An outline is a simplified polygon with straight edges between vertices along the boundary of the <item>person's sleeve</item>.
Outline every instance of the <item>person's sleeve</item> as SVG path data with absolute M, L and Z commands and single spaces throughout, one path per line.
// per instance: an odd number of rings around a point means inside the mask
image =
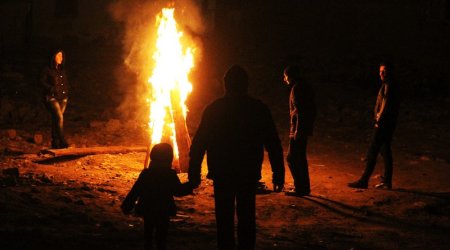
M 129 192 L 124 200 L 121 205 L 121 209 L 124 214 L 130 214 L 136 204 L 136 202 L 141 193 L 143 180 L 143 173 L 145 172 L 141 172 L 141 173 Z
M 272 180 L 273 184 L 280 185 L 284 184 L 285 178 L 285 169 L 284 164 L 283 151 L 276 127 L 271 114 L 268 108 L 263 109 L 264 114 L 263 115 L 264 119 L 263 123 L 265 128 L 263 133 L 264 137 L 264 145 L 268 153 L 269 161 L 271 165 L 272 171 Z
M 201 180 L 201 166 L 204 156 L 206 152 L 206 146 L 208 142 L 209 125 L 208 122 L 209 118 L 208 117 L 208 110 L 204 111 L 199 127 L 192 141 L 189 154 L 190 158 L 189 163 L 188 177 L 189 181 L 193 188 L 199 187 Z
M 188 183 L 184 183 L 182 184 L 178 176 L 175 171 L 172 170 L 170 176 L 170 180 L 172 184 L 172 191 L 173 195 L 179 197 L 187 195 L 192 193 L 192 189 L 190 184 Z
M 304 111 L 304 107 L 303 102 L 302 104 L 303 99 L 301 95 L 300 89 L 298 86 L 294 86 L 293 93 L 292 97 L 293 97 L 294 108 L 294 112 L 295 120 L 294 119 L 295 124 L 293 124 L 295 129 L 294 128 L 293 134 L 294 132 L 294 138 L 298 138 L 297 137 L 302 131 L 303 125 Z
M 379 93 L 381 94 L 385 97 L 381 99 L 380 102 L 378 109 L 378 113 L 376 115 L 376 123 L 379 124 L 381 123 L 384 118 L 386 113 L 387 105 L 390 105 L 390 101 L 389 100 L 391 97 L 390 89 L 388 85 L 387 85 L 382 89 L 379 92 L 384 91 L 384 93 Z
M 41 85 L 46 91 L 51 92 L 53 87 L 49 82 L 48 79 L 48 70 L 46 69 L 44 69 L 41 73 L 39 80 L 39 81 Z
M 306 85 L 301 88 L 299 86 L 295 86 L 294 93 L 294 100 L 295 108 L 297 111 L 296 125 L 295 134 L 297 139 L 302 133 L 307 133 L 312 132 L 314 122 L 316 117 L 317 109 L 315 101 L 315 94 L 313 89 L 310 85 Z

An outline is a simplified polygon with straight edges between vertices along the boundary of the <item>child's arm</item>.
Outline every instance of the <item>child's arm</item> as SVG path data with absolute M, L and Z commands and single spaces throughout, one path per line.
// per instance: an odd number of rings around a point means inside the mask
M 136 187 L 134 184 L 132 188 L 124 200 L 121 205 L 121 209 L 124 214 L 130 214 L 134 207 L 137 199 L 138 197 Z
M 191 184 L 192 183 L 187 182 L 185 183 L 179 185 L 181 185 L 180 190 L 180 195 L 178 196 L 183 196 L 191 194 L 193 194 L 193 188 Z
M 175 172 L 174 170 L 173 174 L 174 192 L 174 196 L 180 197 L 183 196 L 187 195 L 192 194 L 193 189 L 191 184 L 189 182 L 185 183 L 182 184 Z
M 142 180 L 143 176 L 143 172 L 141 172 L 141 173 L 131 189 L 124 200 L 121 205 L 121 209 L 124 214 L 130 214 L 134 207 L 135 207 L 136 203 L 137 200 L 140 195 L 141 191 Z

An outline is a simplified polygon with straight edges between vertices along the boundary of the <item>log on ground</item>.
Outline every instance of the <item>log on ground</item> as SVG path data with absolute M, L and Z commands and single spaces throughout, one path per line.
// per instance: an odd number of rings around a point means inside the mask
M 146 152 L 147 147 L 143 146 L 126 147 L 124 146 L 110 146 L 106 147 L 97 147 L 75 148 L 53 149 L 45 149 L 40 151 L 40 154 L 46 155 L 50 155 L 54 157 L 69 156 L 82 156 L 86 155 L 105 154 L 118 154 L 122 153 L 141 152 Z

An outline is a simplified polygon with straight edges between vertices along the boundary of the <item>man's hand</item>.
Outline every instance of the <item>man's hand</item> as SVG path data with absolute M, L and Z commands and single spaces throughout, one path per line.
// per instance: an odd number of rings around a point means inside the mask
M 126 215 L 131 214 L 133 207 L 134 209 L 134 204 L 132 202 L 131 203 L 129 199 L 125 199 L 123 203 L 122 203 L 120 207 L 123 213 L 124 214 Z
M 374 123 L 374 127 L 377 128 L 379 127 L 379 125 L 378 121 L 375 121 Z
M 284 186 L 284 184 L 273 184 L 274 193 L 275 192 L 281 192 L 283 190 Z

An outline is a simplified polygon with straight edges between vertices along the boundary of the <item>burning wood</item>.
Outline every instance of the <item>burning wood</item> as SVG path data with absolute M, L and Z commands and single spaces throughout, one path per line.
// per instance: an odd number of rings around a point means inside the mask
M 189 156 L 188 154 L 191 142 L 190 138 L 186 124 L 186 121 L 183 115 L 182 108 L 180 105 L 180 98 L 177 91 L 173 91 L 171 96 L 172 104 L 173 111 L 172 111 L 175 128 L 177 146 L 178 150 L 179 168 L 182 172 L 187 172 L 189 167 Z
M 178 30 L 173 8 L 164 8 L 161 13 L 157 18 L 158 32 L 156 43 L 156 50 L 153 54 L 154 64 L 152 74 L 148 80 L 150 89 L 149 98 L 149 103 L 150 109 L 149 116 L 150 140 L 144 167 L 148 165 L 148 154 L 152 146 L 161 142 L 168 142 L 174 147 L 175 167 L 182 172 L 186 172 L 188 168 L 188 153 L 190 145 L 190 139 L 186 124 L 186 118 L 187 108 L 185 104 L 187 97 L 192 90 L 192 85 L 189 81 L 188 76 L 194 65 L 193 58 L 193 49 L 182 44 L 183 33 Z

